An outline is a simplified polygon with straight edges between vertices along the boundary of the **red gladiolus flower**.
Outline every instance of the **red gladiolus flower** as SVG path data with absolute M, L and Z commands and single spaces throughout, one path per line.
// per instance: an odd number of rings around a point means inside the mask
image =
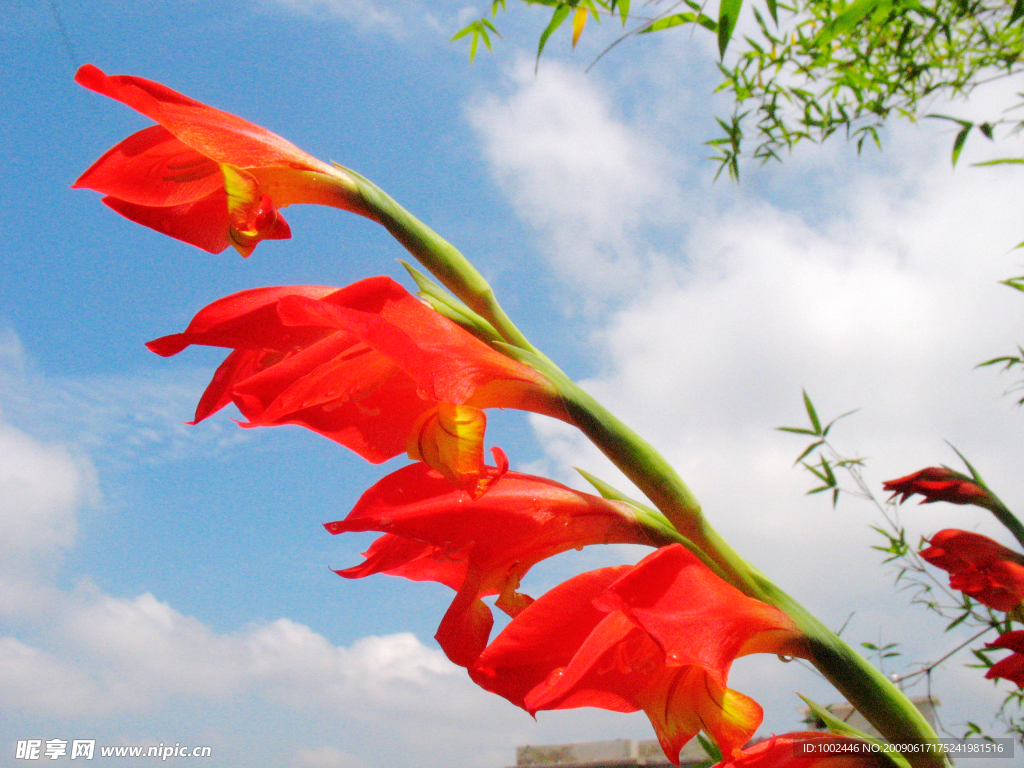
M 1002 678 L 1010 680 L 1020 687 L 1024 687 L 1024 630 L 1015 630 L 1003 634 L 992 643 L 986 643 L 987 648 L 1003 648 L 1011 650 L 1013 654 L 1000 660 L 987 671 L 985 678 L 990 679 Z
M 919 554 L 930 563 L 950 573 L 950 586 L 954 589 L 961 591 L 983 604 L 1001 611 L 1010 612 L 1024 601 L 1024 557 L 988 538 L 979 534 L 953 529 L 945 529 L 931 537 L 929 547 Z
M 738 751 L 737 756 L 719 763 L 715 768 L 880 768 L 887 763 L 881 755 L 859 749 L 860 745 L 868 745 L 864 741 L 850 737 L 821 732 L 808 731 L 783 734 L 761 742 L 747 749 Z
M 215 254 L 231 245 L 247 257 L 261 239 L 289 239 L 290 229 L 277 210 L 293 203 L 318 203 L 363 213 L 355 182 L 346 172 L 317 160 L 275 134 L 235 116 L 204 105 L 155 82 L 131 76 L 108 76 L 92 65 L 84 65 L 74 79 L 83 86 L 129 106 L 159 123 L 130 136 L 107 152 L 72 185 L 104 193 L 103 203 L 127 218 Z
M 914 494 L 919 494 L 923 496 L 922 504 L 942 501 L 962 505 L 971 504 L 988 508 L 990 499 L 989 492 L 976 483 L 969 477 L 945 467 L 928 467 L 905 477 L 885 482 L 883 486 L 884 490 L 893 492 L 891 499 L 899 495 L 901 504 Z
M 199 422 L 233 401 L 247 420 L 242 427 L 300 424 L 347 447 L 376 464 L 404 452 L 429 464 L 471 495 L 483 493 L 492 478 L 484 468 L 483 445 L 486 418 L 482 409 L 492 407 L 518 408 L 565 418 L 552 384 L 534 370 L 494 350 L 415 298 L 390 278 L 376 276 L 341 289 L 307 286 L 263 288 L 245 291 L 220 299 L 197 313 L 185 331 L 149 342 L 149 349 L 163 356 L 172 356 L 191 344 L 232 348 L 200 400 L 193 423 Z
M 486 645 L 493 622 L 491 612 L 480 598 L 498 594 L 496 606 L 515 617 L 534 601 L 517 590 L 524 575 L 535 563 L 569 549 L 603 543 L 651 543 L 628 505 L 580 492 L 545 478 L 507 471 L 505 455 L 495 448 L 498 478 L 484 497 L 470 502 L 438 473 L 421 463 L 406 466 L 382 479 L 363 495 L 346 519 L 324 525 L 330 533 L 377 530 L 385 533 L 364 553 L 365 561 L 360 565 L 336 572 L 346 578 L 360 578 L 380 572 L 419 581 L 437 581 L 458 592 L 434 636 L 452 661 L 466 667 L 474 662 Z
M 712 573 L 703 563 L 679 544 L 654 551 L 635 566 L 612 567 L 581 574 L 546 593 L 514 619 L 469 669 L 474 682 L 531 712 L 590 706 L 622 712 L 645 710 L 668 757 L 676 765 L 681 748 L 701 729 L 711 735 L 727 757 L 749 740 L 762 720 L 762 710 L 756 702 L 726 686 L 728 671 L 735 657 L 758 652 L 802 654 L 799 632 L 791 619 L 779 610 L 748 597 Z

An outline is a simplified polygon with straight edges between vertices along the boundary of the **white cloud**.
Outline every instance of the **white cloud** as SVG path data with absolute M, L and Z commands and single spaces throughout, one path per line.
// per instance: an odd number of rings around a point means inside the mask
M 70 591 L 56 586 L 62 555 L 74 546 L 80 507 L 95 496 L 92 465 L 60 446 L 42 442 L 0 420 L 0 614 L 9 618 L 0 625 L 0 719 L 34 718 L 33 722 L 80 722 L 115 716 L 150 723 L 143 729 L 159 733 L 161 723 L 187 705 L 213 712 L 236 711 L 244 722 L 264 708 L 300 714 L 307 720 L 335 724 L 358 735 L 295 752 L 295 740 L 282 737 L 298 766 L 366 767 L 359 753 L 380 754 L 384 765 L 415 749 L 418 755 L 409 765 L 429 765 L 452 746 L 448 741 L 422 746 L 431 731 L 448 732 L 469 759 L 493 748 L 494 731 L 489 724 L 508 705 L 472 685 L 464 671 L 409 633 L 361 638 L 348 647 L 337 645 L 309 627 L 286 618 L 260 622 L 232 631 L 217 631 L 147 592 L 130 598 L 107 594 L 85 579 Z M 381 732 L 371 726 L 384 720 L 389 723 L 387 744 L 380 744 Z M 141 743 L 142 737 L 119 733 L 120 743 Z M 213 716 L 209 724 L 215 732 L 226 727 L 224 719 Z
M 75 378 L 44 377 L 35 369 L 16 335 L 9 329 L 0 329 L 0 385 L 7 414 L 49 440 L 73 447 L 73 455 L 84 452 L 107 466 L 123 469 L 142 463 L 153 465 L 194 456 L 198 452 L 213 456 L 252 440 L 253 433 L 240 429 L 228 419 L 212 419 L 194 426 L 185 423 L 193 415 L 200 396 L 209 381 L 210 369 L 165 368 L 150 374 L 130 375 L 103 375 Z M 91 463 L 84 460 L 78 470 L 92 476 Z M 57 493 L 62 486 L 59 482 L 51 491 Z M 52 453 L 61 449 L 51 448 L 44 449 Z
M 81 504 L 94 498 L 96 491 L 93 469 L 88 461 L 60 446 L 40 444 L 23 432 L 0 420 L 0 616 L 32 613 L 53 602 L 55 596 L 51 584 L 62 555 L 72 546 L 77 532 L 77 509 Z
M 5 570 L 44 553 L 51 554 L 65 549 L 72 544 L 76 532 L 75 510 L 90 490 L 91 479 L 83 463 L 75 460 L 64 448 L 40 445 L 22 432 L 0 422 L 0 540 L 0 562 Z
M 550 263 L 572 286 L 588 288 L 584 275 L 601 258 L 598 243 L 613 244 L 633 296 L 594 330 L 595 375 L 583 386 L 664 453 L 693 487 L 712 523 L 742 553 L 836 628 L 855 610 L 847 635 L 855 642 L 900 642 L 905 653 L 894 665 L 937 658 L 956 642 L 936 616 L 908 607 L 870 546 L 881 541 L 866 525 L 879 521 L 871 507 L 848 498 L 833 512 L 823 497 L 803 497 L 813 479 L 791 467 L 804 443 L 772 428 L 805 422 L 799 390 L 806 386 L 824 416 L 863 408 L 835 429 L 840 448 L 869 455 L 867 478 L 880 497 L 880 482 L 935 463 L 957 463 L 943 438 L 962 448 L 1005 499 L 1024 496 L 1019 457 L 1024 446 L 1024 421 L 1006 398 L 993 372 L 971 370 L 978 361 L 1013 350 L 1019 338 L 1021 300 L 996 281 L 1019 272 L 1019 257 L 1006 252 L 1023 236 L 1011 176 L 961 166 L 954 175 L 948 165 L 948 147 L 923 149 L 920 135 L 909 131 L 891 139 L 885 168 L 843 166 L 845 184 L 823 164 L 804 163 L 789 188 L 781 190 L 804 215 L 773 206 L 744 189 L 711 194 L 699 215 L 676 221 L 680 246 L 670 266 L 646 272 L 644 234 L 650 209 L 687 199 L 672 186 L 686 165 L 662 153 L 658 140 L 612 111 L 600 86 L 554 67 L 537 82 L 520 75 L 511 93 L 472 112 L 494 172 L 524 219 L 556 246 Z M 765 704 L 768 729 L 792 726 L 793 687 L 824 699 L 837 697 L 812 677 L 763 658 L 737 665 L 737 687 Z M 592 445 L 565 424 L 533 416 L 532 423 L 549 459 L 537 467 L 584 488 L 570 467 L 581 466 L 628 490 L 628 483 Z M 989 717 L 1002 697 L 973 669 L 966 678 L 955 664 L 935 678 L 947 723 Z M 1012 544 L 992 518 L 979 510 L 933 505 L 903 510 L 912 538 L 946 527 L 973 528 Z M 573 153 L 574 140 L 584 147 L 593 138 L 605 151 Z M 639 201 L 637 209 L 613 206 L 619 197 Z M 828 190 L 829 199 L 810 200 L 808 190 Z
M 436 8 L 418 0 L 256 0 L 263 7 L 276 6 L 290 13 L 317 18 L 333 19 L 351 24 L 361 31 L 385 34 L 394 38 L 413 38 L 422 33 L 425 28 L 435 32 L 442 31 L 442 25 L 436 17 Z M 452 13 L 458 12 L 453 6 Z
M 665 163 L 667 152 L 651 134 L 624 122 L 595 79 L 548 60 L 535 77 L 532 64 L 522 58 L 509 76 L 511 93 L 504 97 L 491 96 L 478 100 L 469 111 L 469 120 L 482 139 L 484 153 L 498 181 L 524 219 L 541 232 L 552 249 L 551 262 L 562 274 L 593 292 L 612 294 L 627 290 L 639 280 L 649 281 L 651 269 L 664 269 L 664 261 L 652 239 L 665 232 L 665 221 L 675 222 L 682 214 L 681 196 L 674 179 L 674 170 Z

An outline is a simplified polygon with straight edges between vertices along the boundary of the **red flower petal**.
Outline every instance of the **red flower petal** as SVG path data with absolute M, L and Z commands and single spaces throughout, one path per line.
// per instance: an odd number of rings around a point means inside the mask
M 933 565 L 942 568 L 951 574 L 950 583 L 951 587 L 963 592 L 981 603 L 1001 611 L 1011 611 L 1024 601 L 1024 557 L 980 534 L 953 529 L 945 529 L 932 536 L 930 540 L 931 546 L 920 552 L 921 557 Z
M 72 188 L 87 188 L 135 205 L 163 207 L 179 205 L 207 197 L 223 186 L 220 166 L 211 159 L 182 143 L 161 126 L 152 126 L 134 134 L 111 149 L 92 165 L 74 184 Z
M 593 600 L 633 567 L 626 565 L 606 568 L 581 574 L 555 587 L 535 602 L 501 632 L 469 669 L 470 677 L 480 686 L 507 699 L 523 709 L 527 709 L 526 697 L 532 690 L 545 683 L 554 672 L 568 666 L 593 629 L 608 615 L 594 606 Z M 640 707 L 631 704 L 629 711 L 635 711 Z M 552 626 L 558 626 L 558 632 L 549 631 Z
M 283 326 L 278 317 L 277 304 L 282 298 L 293 295 L 318 298 L 334 293 L 336 288 L 314 286 L 287 286 L 246 290 L 217 300 L 197 313 L 184 332 L 163 337 L 147 343 L 147 348 L 164 357 L 173 356 L 191 344 L 232 348 L 263 349 L 285 352 L 312 344 L 330 334 L 330 330 L 315 327 Z
M 928 467 L 904 477 L 884 482 L 883 490 L 894 492 L 892 498 L 899 496 L 901 504 L 914 494 L 923 495 L 922 504 L 943 501 L 959 505 L 971 504 L 986 507 L 991 498 L 988 491 L 967 476 L 945 467 Z
M 693 555 L 677 544 L 653 552 L 636 566 L 623 568 L 612 580 L 608 570 L 578 576 L 540 598 L 518 616 L 483 653 L 470 671 L 474 681 L 531 711 L 591 706 L 621 711 L 645 710 L 668 757 L 676 763 L 681 747 L 701 729 L 709 733 L 727 756 L 748 740 L 762 719 L 758 704 L 725 686 L 729 668 L 734 657 L 748 652 L 792 652 L 799 635 L 794 623 L 783 613 L 746 596 L 717 577 Z
M 322 204 L 369 215 L 356 180 L 343 170 L 319 161 L 273 133 L 230 114 L 211 108 L 155 82 L 128 76 L 109 77 L 90 64 L 79 69 L 75 79 L 83 86 L 127 104 L 160 124 L 136 133 L 107 152 L 80 177 L 74 186 L 94 189 L 108 195 L 107 204 L 125 217 L 216 254 L 231 244 L 245 257 L 264 239 L 287 239 L 291 231 L 278 209 L 294 203 Z
M 485 496 L 472 500 L 425 464 L 412 464 L 387 476 L 366 492 L 346 519 L 324 526 L 332 533 L 375 530 L 431 546 L 430 550 L 393 539 L 381 540 L 366 554 L 378 562 L 339 573 L 348 577 L 360 577 L 378 571 L 450 584 L 455 573 L 463 575 L 456 596 L 435 636 L 451 660 L 468 667 L 485 647 L 492 623 L 480 597 L 499 594 L 498 607 L 515 616 L 531 602 L 517 591 L 521 579 L 536 562 L 561 552 L 591 544 L 614 542 L 646 543 L 646 537 L 626 505 L 581 493 L 547 479 L 509 472 L 493 483 Z
M 483 407 L 518 407 L 567 418 L 552 385 L 538 372 L 493 350 L 415 298 L 390 278 L 377 276 L 341 289 L 306 286 L 255 289 L 221 299 L 200 311 L 183 333 L 162 337 L 147 344 L 152 351 L 168 357 L 193 343 L 266 353 L 247 357 L 243 366 L 240 356 L 220 368 L 197 412 L 197 419 L 212 413 L 231 399 L 249 421 L 242 426 L 301 425 L 344 445 L 377 464 L 407 450 L 420 417 L 444 407 L 465 406 L 467 413 Z M 482 435 L 472 447 L 448 445 L 431 460 L 474 496 L 484 493 L 495 475 L 483 469 Z
M 212 108 L 153 81 L 131 76 L 108 76 L 93 65 L 85 65 L 76 72 L 75 81 L 84 87 L 123 103 L 160 124 L 184 144 L 219 163 L 228 163 L 241 167 L 255 167 L 279 165 L 314 170 L 330 168 L 274 133 L 229 113 Z
M 772 737 L 740 752 L 737 756 L 719 763 L 715 768 L 881 768 L 889 762 L 876 754 L 866 750 L 862 751 L 855 748 L 866 743 L 858 739 L 822 732 L 791 732 Z
M 169 236 L 200 248 L 210 253 L 220 253 L 228 247 L 228 217 L 224 189 L 217 189 L 205 198 L 174 206 L 158 207 L 139 205 L 109 196 L 102 198 L 103 203 L 126 218 Z
M 1024 687 L 1024 630 L 1015 630 L 1002 634 L 995 642 L 985 644 L 989 648 L 1003 648 L 1013 650 L 1013 654 L 1000 660 L 989 669 L 984 677 L 988 679 L 1004 678 L 1012 681 L 1020 687 Z

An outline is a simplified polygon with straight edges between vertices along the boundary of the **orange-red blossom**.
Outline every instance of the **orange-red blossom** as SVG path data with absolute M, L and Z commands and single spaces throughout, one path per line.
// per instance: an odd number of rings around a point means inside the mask
M 737 752 L 736 756 L 720 763 L 714 768 L 887 768 L 892 765 L 882 752 L 873 751 L 870 743 L 850 737 L 824 732 L 805 731 L 777 735 Z
M 1024 599 L 1024 557 L 985 536 L 971 532 L 954 529 L 943 529 L 930 538 L 930 546 L 919 553 L 926 561 L 950 573 L 950 586 L 954 589 L 961 591 L 983 604 L 1007 613 L 1018 607 Z
M 451 661 L 466 667 L 474 662 L 486 645 L 493 622 L 490 610 L 480 598 L 497 594 L 496 606 L 512 617 L 518 615 L 534 601 L 518 591 L 521 579 L 535 563 L 569 549 L 604 543 L 652 543 L 629 505 L 583 493 L 545 478 L 508 471 L 504 455 L 495 448 L 498 466 L 492 472 L 498 476 L 485 496 L 470 501 L 439 474 L 420 462 L 390 473 L 365 493 L 345 520 L 326 524 L 329 532 L 383 531 L 366 553 L 363 564 L 336 572 L 345 578 L 360 578 L 380 572 L 417 581 L 437 581 L 458 592 L 439 627 L 435 637 Z
M 494 479 L 484 465 L 485 407 L 518 408 L 563 418 L 564 412 L 553 386 L 540 373 L 496 351 L 415 298 L 390 278 L 375 276 L 341 289 L 316 286 L 271 287 L 244 291 L 219 300 L 199 311 L 184 332 L 151 341 L 147 346 L 161 356 L 172 356 L 193 343 L 232 349 L 201 398 L 193 424 L 233 402 L 248 421 L 241 426 L 301 425 L 346 446 L 375 464 L 405 452 L 413 459 L 424 461 L 472 496 L 481 495 Z
M 296 203 L 323 204 L 365 214 L 354 179 L 344 171 L 312 157 L 276 134 L 235 116 L 203 104 L 155 82 L 134 76 L 108 76 L 92 64 L 81 67 L 74 78 L 80 85 L 119 101 L 158 123 L 132 135 L 105 153 L 72 186 L 104 193 L 103 203 L 127 218 L 215 254 L 231 246 L 247 257 L 261 240 L 290 238 L 290 229 L 278 209 Z
M 945 467 L 928 467 L 904 477 L 884 482 L 884 490 L 893 492 L 892 498 L 900 496 L 901 503 L 917 493 L 923 497 L 921 504 L 943 501 L 961 505 L 973 504 L 987 508 L 991 502 L 991 495 L 987 490 L 967 476 Z
M 717 576 L 683 546 L 675 544 L 653 552 L 635 566 L 612 567 L 581 574 L 551 590 L 519 614 L 469 668 L 475 682 L 531 712 L 589 706 L 622 712 L 644 711 L 650 719 L 666 755 L 677 765 L 681 747 L 702 729 L 712 737 L 728 760 L 737 756 L 763 719 L 760 705 L 726 685 L 732 660 L 756 652 L 802 654 L 801 635 L 792 620 L 778 609 L 744 595 Z
M 985 647 L 1007 649 L 1013 651 L 1013 653 L 997 662 L 987 671 L 985 677 L 989 679 L 1001 678 L 1010 680 L 1020 687 L 1024 687 L 1024 630 L 1014 630 L 1005 633 L 991 643 L 987 643 Z

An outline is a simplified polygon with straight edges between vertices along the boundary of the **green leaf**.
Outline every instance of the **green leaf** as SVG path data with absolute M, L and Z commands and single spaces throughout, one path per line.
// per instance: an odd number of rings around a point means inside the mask
M 767 0 L 767 5 L 769 12 L 773 19 L 776 25 L 778 25 L 777 5 L 777 0 Z M 1019 0 L 1020 2 L 1024 2 L 1024 0 Z
M 971 611 L 967 611 L 952 621 L 945 629 L 945 631 L 949 631 L 963 622 L 971 616 Z
M 722 761 L 722 753 L 715 743 L 705 737 L 703 733 L 698 733 L 697 737 L 700 744 L 711 759 L 716 763 Z
M 1024 16 L 1024 0 L 1015 0 L 1011 14 L 1006 26 L 1012 25 L 1016 21 Z
M 626 24 L 630 7 L 630 0 L 618 0 L 618 7 L 623 25 Z M 1024 3 L 1024 0 L 1020 1 Z
M 791 433 L 808 435 L 813 436 L 819 436 L 817 432 L 807 429 L 803 428 L 781 427 L 774 428 L 778 431 L 782 431 Z
M 853 409 L 835 418 L 825 426 L 822 432 L 822 436 L 824 437 L 828 435 L 829 431 L 834 424 L 840 420 L 859 411 L 859 409 Z M 850 460 L 850 463 L 859 463 L 861 460 Z
M 656 20 L 646 27 L 640 30 L 639 34 L 645 34 L 662 30 L 688 23 L 694 23 L 697 19 L 697 14 L 688 11 L 687 13 L 675 14 Z
M 742 5 L 742 0 L 721 0 L 718 22 L 718 44 L 720 57 L 724 57 L 724 54 L 736 25 Z
M 808 446 L 802 453 L 794 462 L 794 465 L 801 461 L 816 448 L 824 444 L 825 440 L 820 440 Z
M 535 66 L 535 72 L 539 64 L 539 60 L 547 42 L 550 37 L 564 21 L 569 15 L 571 8 L 568 4 L 558 6 L 554 12 L 550 21 L 540 37 L 537 55 L 537 63 Z
M 1020 277 L 1009 278 L 999 282 L 1002 284 L 1021 291 L 1024 291 L 1024 276 L 1018 276 Z M 1024 354 L 1024 348 L 1021 348 L 1021 353 Z
M 718 23 L 713 19 L 703 14 L 698 14 L 697 23 L 712 32 L 718 32 Z
M 960 130 L 954 140 L 952 152 L 952 164 L 955 168 L 956 164 L 973 124 L 967 124 Z
M 805 406 L 807 412 L 814 430 L 814 434 L 821 435 L 822 431 L 821 424 L 811 400 L 805 390 L 802 389 Z
M 881 0 L 855 0 L 833 19 L 826 24 L 815 42 L 820 46 L 826 44 L 838 35 L 847 33 L 860 21 L 874 10 Z
M 1003 158 L 971 164 L 974 166 L 991 166 L 1003 164 L 1024 164 L 1024 158 Z
M 485 17 L 473 22 L 455 34 L 449 41 L 453 42 L 471 34 L 470 50 L 469 57 L 471 63 L 474 60 L 480 40 L 482 39 L 489 52 L 493 51 L 489 36 L 489 31 L 501 37 L 493 23 Z

